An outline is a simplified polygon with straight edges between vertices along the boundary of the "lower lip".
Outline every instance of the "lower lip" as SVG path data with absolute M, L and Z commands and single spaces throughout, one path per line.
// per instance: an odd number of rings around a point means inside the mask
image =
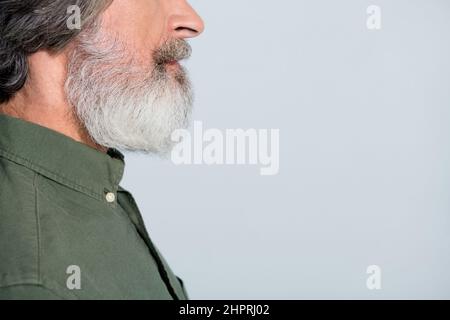
M 179 66 L 179 65 L 178 61 L 169 61 L 171 62 L 167 62 L 166 65 L 169 66 Z

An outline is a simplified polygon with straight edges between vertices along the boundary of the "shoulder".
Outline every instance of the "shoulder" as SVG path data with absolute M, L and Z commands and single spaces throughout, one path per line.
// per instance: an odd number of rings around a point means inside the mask
M 35 174 L 32 170 L 1 157 L 0 158 L 0 275 L 0 287 L 22 282 L 25 281 L 31 283 L 37 281 L 38 267 L 38 253 L 37 222 L 35 212 L 35 193 L 33 184 L 35 178 Z
M 58 282 L 53 280 L 53 276 L 42 271 L 41 238 L 41 222 L 38 213 L 38 205 L 37 186 L 39 174 L 28 168 L 0 156 L 0 299 L 71 299 L 75 297 L 67 294 L 66 290 L 62 290 Z
M 13 285 L 4 287 L 0 287 L 0 300 L 56 300 L 71 299 L 65 297 L 61 295 L 56 291 L 46 286 L 38 284 L 22 284 L 18 285 Z

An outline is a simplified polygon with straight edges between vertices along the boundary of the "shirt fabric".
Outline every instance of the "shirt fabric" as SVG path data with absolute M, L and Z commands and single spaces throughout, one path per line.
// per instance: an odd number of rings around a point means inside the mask
M 187 300 L 188 296 L 181 280 L 174 274 L 161 254 L 151 241 L 138 208 L 131 194 L 120 186 L 125 164 L 123 155 L 113 148 L 104 153 L 42 126 L 0 114 L 0 299 L 112 299 Z

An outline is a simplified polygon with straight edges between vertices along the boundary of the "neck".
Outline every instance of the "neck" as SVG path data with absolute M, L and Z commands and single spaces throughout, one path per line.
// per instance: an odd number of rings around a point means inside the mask
M 66 74 L 65 68 L 61 68 L 60 65 L 65 65 L 64 57 L 60 56 L 55 57 L 47 53 L 37 53 L 29 58 L 30 70 L 26 84 L 12 99 L 5 104 L 0 105 L 0 113 L 34 123 L 58 132 L 67 136 L 81 143 L 85 144 L 102 152 L 107 152 L 106 148 L 95 143 L 86 130 L 78 120 L 73 111 L 73 107 L 67 101 L 64 90 L 64 85 Z M 48 63 L 50 58 L 53 63 Z

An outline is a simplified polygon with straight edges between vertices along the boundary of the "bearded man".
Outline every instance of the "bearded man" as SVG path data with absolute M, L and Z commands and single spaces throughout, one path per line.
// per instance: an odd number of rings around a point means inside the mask
M 199 35 L 204 27 L 201 19 L 185 0 L 0 0 L 0 299 L 149 299 L 180 300 L 189 299 L 182 280 L 175 275 L 149 237 L 141 215 L 131 194 L 119 186 L 124 170 L 124 158 L 120 150 L 167 155 L 173 145 L 171 134 L 174 130 L 187 127 L 192 105 L 192 93 L 189 79 L 180 61 L 189 57 L 192 50 L 185 40 Z M 70 28 L 70 20 L 78 12 L 82 28 Z

